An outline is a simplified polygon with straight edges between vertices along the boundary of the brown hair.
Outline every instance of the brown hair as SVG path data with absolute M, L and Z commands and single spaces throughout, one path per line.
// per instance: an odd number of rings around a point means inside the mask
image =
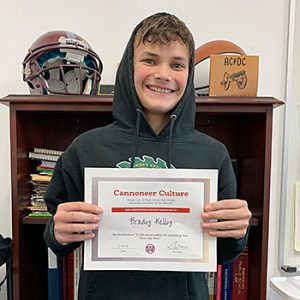
M 170 42 L 178 40 L 187 46 L 189 50 L 190 58 L 191 58 L 194 52 L 194 40 L 192 35 L 190 31 L 185 24 L 185 23 L 175 16 L 167 13 L 157 13 L 150 16 L 145 19 L 144 20 L 141 27 L 138 30 L 135 37 L 135 45 L 138 46 L 141 42 L 144 44 L 148 42 L 153 44 L 155 43 L 166 44 Z

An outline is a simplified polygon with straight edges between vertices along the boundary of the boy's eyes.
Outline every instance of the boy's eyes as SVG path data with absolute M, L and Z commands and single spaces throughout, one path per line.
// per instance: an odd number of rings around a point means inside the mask
M 184 65 L 179 63 L 176 63 L 172 65 L 172 68 L 175 69 L 183 69 L 184 67 Z
M 152 59 L 144 59 L 143 62 L 149 65 L 154 65 L 155 63 L 156 62 Z
M 185 68 L 184 64 L 180 63 L 173 63 L 172 65 L 171 63 L 171 68 L 177 70 L 183 69 Z M 156 61 L 152 59 L 143 59 L 142 62 L 148 65 L 155 65 L 156 63 Z

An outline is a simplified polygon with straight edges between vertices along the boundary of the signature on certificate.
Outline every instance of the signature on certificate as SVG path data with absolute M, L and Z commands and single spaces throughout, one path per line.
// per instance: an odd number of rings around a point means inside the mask
M 179 243 L 177 240 L 171 244 L 167 246 L 168 249 L 173 250 L 187 250 L 189 248 L 188 245 L 186 245 Z
M 161 226 L 166 226 L 170 228 L 173 226 L 173 221 L 166 218 L 157 218 L 154 220 L 151 219 L 149 220 L 145 218 L 138 218 L 132 217 L 130 218 L 129 219 L 130 225 L 137 226 L 144 226 L 151 227 L 153 224 Z

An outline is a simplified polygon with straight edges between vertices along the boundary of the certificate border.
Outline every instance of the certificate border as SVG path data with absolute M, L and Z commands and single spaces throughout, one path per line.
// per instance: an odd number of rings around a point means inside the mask
M 198 259 L 178 258 L 165 258 L 143 257 L 110 257 L 98 256 L 98 231 L 95 232 L 96 236 L 92 241 L 91 252 L 91 262 L 111 261 L 116 262 L 172 262 L 176 263 L 180 262 L 185 263 L 207 263 L 209 260 L 209 236 L 207 232 L 203 230 L 203 257 Z M 98 198 L 99 192 L 98 188 L 99 186 L 99 182 L 107 182 L 111 181 L 115 182 L 119 181 L 128 182 L 148 181 L 149 182 L 198 182 L 204 184 L 204 204 L 209 203 L 210 195 L 210 178 L 186 178 L 180 177 L 176 178 L 154 177 L 98 177 L 100 176 L 94 177 L 92 176 L 91 180 L 92 186 L 92 203 L 96 205 L 100 203 Z M 199 229 L 200 227 L 200 219 L 199 221 Z

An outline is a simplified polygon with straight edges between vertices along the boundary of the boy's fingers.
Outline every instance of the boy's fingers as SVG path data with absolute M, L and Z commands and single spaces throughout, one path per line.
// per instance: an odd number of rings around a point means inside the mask
M 210 203 L 206 205 L 205 206 L 204 210 L 207 211 L 211 211 L 227 209 L 236 209 L 244 207 L 248 207 L 247 201 L 238 199 L 229 199 L 225 200 L 222 200 Z
M 61 226 L 56 226 L 56 232 L 62 234 L 71 234 L 76 233 L 74 234 L 83 233 L 87 233 L 92 231 L 98 229 L 99 225 L 99 223 L 68 223 Z
M 93 213 L 87 212 L 77 211 L 73 211 L 67 212 L 65 211 L 54 215 L 54 222 L 57 223 L 61 222 L 62 223 L 73 223 L 71 222 L 78 223 L 85 223 L 83 222 L 92 223 L 99 222 L 101 217 L 101 214 L 99 215 Z
M 242 209 L 227 209 L 225 210 L 219 210 L 207 212 L 205 212 L 201 215 L 202 219 L 208 219 L 227 220 L 235 220 L 250 219 L 251 215 L 250 211 L 247 209 L 248 210 Z
M 238 229 L 240 230 L 228 230 L 230 231 L 213 230 L 208 232 L 209 234 L 210 235 L 219 238 L 233 238 L 238 239 L 244 237 L 247 231 L 243 229 Z
M 227 230 L 225 231 L 235 230 L 244 229 L 248 227 L 248 221 L 246 220 L 240 220 L 238 221 L 231 221 L 213 222 L 206 222 L 202 223 L 202 227 L 206 229 L 213 230 L 223 230 L 221 231 Z
M 82 211 L 98 214 L 102 213 L 102 208 L 93 204 L 88 203 L 80 201 L 75 201 L 77 202 L 66 202 L 58 205 L 58 210 L 63 210 L 67 212 L 76 211 Z

